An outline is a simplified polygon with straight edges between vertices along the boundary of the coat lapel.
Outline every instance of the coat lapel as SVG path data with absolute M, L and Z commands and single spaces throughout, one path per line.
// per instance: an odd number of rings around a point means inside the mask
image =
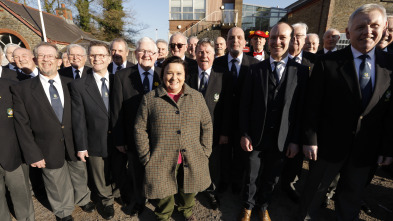
M 90 73 L 86 75 L 87 78 L 85 82 L 86 88 L 87 93 L 91 96 L 92 100 L 99 106 L 102 111 L 104 111 L 108 116 L 108 112 L 103 101 L 101 96 L 97 85 L 95 81 L 94 77 L 92 73 Z
M 342 60 L 341 63 L 338 68 L 338 72 L 341 73 L 341 74 L 347 83 L 348 86 L 351 92 L 359 102 L 359 106 L 360 105 L 361 99 L 361 93 L 358 78 L 355 67 L 352 53 L 350 47 L 346 47 L 348 48 L 343 49 L 345 53 L 345 59 Z
M 207 94 L 212 94 L 214 91 L 217 79 L 217 75 L 213 70 L 212 68 L 208 82 L 207 88 L 205 92 L 205 101 L 208 97 Z
M 261 87 L 264 99 L 265 108 L 267 107 L 268 93 L 268 82 L 271 75 L 271 71 L 270 64 L 268 60 L 264 60 L 261 64 L 265 66 L 260 69 L 261 79 L 261 83 L 262 87 Z
M 44 89 L 40 81 L 39 75 L 35 78 L 31 80 L 33 81 L 31 85 L 33 93 L 32 91 L 32 94 L 34 98 L 35 98 L 37 102 L 42 108 L 45 111 L 55 120 L 60 123 L 52 107 L 50 102 L 49 102 L 48 98 L 45 93 Z
M 143 94 L 143 87 L 141 78 L 136 64 L 134 67 L 132 67 L 133 69 L 129 77 L 134 89 L 138 91 L 138 93 Z
M 161 68 L 157 67 L 155 67 L 153 78 L 152 86 L 152 90 L 153 90 L 158 87 L 158 84 L 159 86 L 161 81 L 159 76 L 161 71 Z

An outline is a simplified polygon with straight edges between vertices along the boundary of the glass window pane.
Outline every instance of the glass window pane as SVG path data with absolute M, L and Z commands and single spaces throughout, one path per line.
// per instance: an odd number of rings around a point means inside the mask
M 192 7 L 183 7 L 183 12 L 192 12 Z
M 201 20 L 205 17 L 205 13 L 195 13 L 194 16 L 195 14 L 194 19 L 195 20 Z
M 194 0 L 194 8 L 197 9 L 203 9 L 204 11 L 205 7 L 205 0 Z
M 193 14 L 191 13 L 183 13 L 183 20 L 193 20 Z
M 183 0 L 183 5 L 182 3 L 183 8 L 186 7 L 192 7 L 192 0 Z
M 171 7 L 171 11 L 172 13 L 175 12 L 181 12 L 181 8 L 179 7 Z
M 181 14 L 179 13 L 172 13 L 171 16 L 171 20 L 181 20 Z
M 171 0 L 171 7 L 180 7 L 181 5 L 180 6 L 181 1 L 179 0 Z

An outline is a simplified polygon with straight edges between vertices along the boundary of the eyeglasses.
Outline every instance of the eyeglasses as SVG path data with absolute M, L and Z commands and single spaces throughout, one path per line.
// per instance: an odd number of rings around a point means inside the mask
M 85 56 L 86 55 L 76 54 L 70 54 L 67 56 L 71 57 L 80 58 Z
M 187 44 L 176 43 L 178 44 L 172 43 L 170 45 L 171 49 L 175 49 L 176 45 L 177 47 L 178 48 L 180 49 L 185 45 Z
M 49 60 L 53 60 L 56 59 L 56 55 L 50 54 L 48 55 L 38 54 L 37 57 L 39 60 L 42 60 L 46 58 Z
M 137 53 L 141 55 L 147 54 L 145 55 L 150 56 L 151 56 L 157 53 L 158 52 L 155 52 L 147 50 L 138 50 Z
M 305 38 L 307 36 L 302 34 L 298 34 L 294 36 L 298 39 L 301 38 Z
M 107 54 L 90 54 L 89 57 L 91 59 L 103 59 L 107 56 L 110 56 Z

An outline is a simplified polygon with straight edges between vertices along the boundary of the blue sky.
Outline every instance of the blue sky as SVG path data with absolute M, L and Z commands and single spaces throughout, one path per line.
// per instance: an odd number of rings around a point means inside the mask
M 134 39 L 138 39 L 145 36 L 150 37 L 154 40 L 156 39 L 156 28 L 158 37 L 166 40 L 168 39 L 169 19 L 169 0 L 130 0 L 124 3 L 125 8 L 132 9 L 136 14 L 135 18 L 137 19 L 136 22 L 147 24 L 148 28 L 142 31 L 139 36 L 135 36 Z M 283 8 L 297 1 L 295 0 L 243 0 L 244 3 L 258 5 L 273 7 L 280 6 L 278 7 Z

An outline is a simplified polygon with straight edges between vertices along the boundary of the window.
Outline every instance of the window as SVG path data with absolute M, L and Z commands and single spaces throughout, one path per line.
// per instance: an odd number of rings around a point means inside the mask
M 170 0 L 170 15 L 171 13 L 170 19 L 173 20 L 200 20 L 206 17 L 206 0 Z

